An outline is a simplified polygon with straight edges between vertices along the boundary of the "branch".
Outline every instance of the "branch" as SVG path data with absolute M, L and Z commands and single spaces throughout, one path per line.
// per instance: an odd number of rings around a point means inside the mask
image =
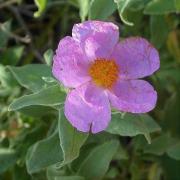
M 37 50 L 33 43 L 32 39 L 32 35 L 31 33 L 26 25 L 26 24 L 23 18 L 16 7 L 10 6 L 9 7 L 9 8 L 14 14 L 16 18 L 20 25 L 31 40 L 30 46 L 32 51 L 34 55 L 39 61 L 44 62 L 44 60 L 42 56 Z

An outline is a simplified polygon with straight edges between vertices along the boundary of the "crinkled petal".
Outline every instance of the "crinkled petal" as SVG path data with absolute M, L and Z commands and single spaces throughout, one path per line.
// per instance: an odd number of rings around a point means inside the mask
M 146 40 L 142 38 L 138 37 L 131 37 L 133 38 L 128 38 L 119 43 L 114 50 L 111 56 L 112 59 L 115 59 L 120 69 L 120 77 L 123 79 L 133 79 L 142 78 L 149 75 L 153 74 L 155 71 L 159 69 L 160 63 L 158 51 Z
M 73 90 L 69 93 L 65 102 L 65 115 L 66 117 L 72 125 L 78 129 L 79 131 L 86 132 L 92 131 L 92 133 L 97 133 L 105 129 L 106 129 L 111 118 L 111 111 L 109 101 L 106 93 L 100 89 L 99 89 L 92 84 L 91 83 L 87 83 Z
M 60 42 L 56 51 L 56 54 L 53 59 L 53 66 L 52 71 L 54 76 L 67 87 L 76 87 L 90 80 L 90 78 L 88 74 L 88 63 L 89 63 L 84 55 L 84 54 L 77 41 L 76 41 L 71 37 L 64 37 Z
M 72 32 L 72 34 L 73 38 L 81 44 L 81 46 L 86 54 L 87 55 L 87 59 L 91 61 L 98 58 L 109 58 L 109 57 L 113 50 L 119 39 L 119 31 L 118 26 L 117 26 L 114 24 L 109 22 L 93 21 L 86 21 L 86 22 L 74 25 Z
M 77 24 L 75 24 L 72 30 L 72 37 L 76 40 L 80 42 L 81 42 L 85 41 L 88 37 L 95 34 L 96 33 L 104 33 L 111 37 L 112 38 L 116 39 L 117 42 L 119 38 L 119 27 L 114 24 L 110 22 L 94 21 L 85 21 L 85 22 Z
M 113 89 L 109 94 L 110 101 L 113 107 L 121 111 L 135 113 L 145 113 L 150 111 L 155 107 L 157 99 L 157 94 L 153 87 L 147 82 L 143 80 L 130 80 L 124 81 L 120 80 L 122 81 L 118 81 L 116 85 L 113 88 Z
M 117 43 L 113 37 L 114 36 L 109 36 L 105 33 L 95 33 L 95 34 L 90 36 L 86 39 L 82 45 L 82 49 L 83 48 L 88 60 L 91 61 L 92 61 L 99 58 L 103 58 L 108 59 L 112 53 L 114 48 Z

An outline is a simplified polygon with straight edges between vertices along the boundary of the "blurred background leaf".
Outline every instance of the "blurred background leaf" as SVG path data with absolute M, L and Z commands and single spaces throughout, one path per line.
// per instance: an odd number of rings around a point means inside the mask
M 27 169 L 28 173 L 32 174 L 33 173 L 41 170 L 49 166 L 57 163 L 61 161 L 62 159 L 62 151 L 60 147 L 59 142 L 58 134 L 56 133 L 46 139 L 40 141 L 36 143 L 32 146 L 29 149 L 27 153 L 26 160 Z M 50 154 L 48 157 L 47 154 Z
M 116 9 L 116 5 L 113 0 L 103 1 L 105 0 L 92 0 L 90 4 L 89 11 L 89 19 L 97 19 L 104 20 L 108 18 Z
M 86 18 L 88 14 L 89 10 L 89 4 L 90 0 L 78 0 L 79 6 L 79 10 L 80 8 L 79 12 L 81 20 L 81 21 L 85 21 Z
M 34 0 L 34 1 L 38 8 L 38 9 L 39 10 L 34 13 L 34 17 L 39 17 L 45 9 L 47 4 L 47 0 Z
M 171 0 L 173 1 L 165 0 L 153 0 L 149 2 L 144 11 L 147 14 L 164 14 L 172 12 L 179 12 L 180 10 L 180 2 L 177 0 Z
M 161 128 L 159 126 L 150 116 L 146 115 L 139 115 L 125 114 L 124 116 L 119 113 L 117 113 L 112 115 L 112 118 L 110 123 L 109 126 L 106 131 L 111 133 L 113 134 L 117 134 L 123 136 L 135 136 L 139 134 L 143 134 L 149 143 L 151 143 L 150 133 L 157 131 L 160 131 Z

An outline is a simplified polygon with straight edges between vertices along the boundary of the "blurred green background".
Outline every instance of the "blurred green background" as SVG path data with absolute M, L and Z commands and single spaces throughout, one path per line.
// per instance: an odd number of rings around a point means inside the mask
M 0 180 L 7 180 L 87 180 L 109 179 L 116 180 L 180 180 L 180 174 L 180 0 L 34 0 L 0 0 Z M 51 73 L 51 62 L 53 53 L 60 39 L 67 35 L 71 35 L 71 31 L 74 24 L 89 19 L 110 21 L 118 25 L 120 29 L 120 39 L 132 36 L 141 36 L 150 41 L 158 50 L 160 54 L 161 65 L 160 70 L 150 77 L 145 78 L 154 86 L 158 93 L 158 102 L 156 107 L 149 115 L 113 114 L 112 121 L 107 131 L 96 135 L 85 135 L 75 131 L 66 120 L 61 110 L 65 96 L 65 89 L 57 84 Z

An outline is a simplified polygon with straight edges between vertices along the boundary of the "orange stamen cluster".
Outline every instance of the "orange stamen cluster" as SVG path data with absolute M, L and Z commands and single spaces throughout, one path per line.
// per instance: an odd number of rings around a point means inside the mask
M 117 81 L 118 77 L 119 70 L 117 64 L 112 60 L 108 60 L 101 58 L 103 59 L 96 59 L 91 65 L 89 69 L 89 73 L 92 78 L 92 79 L 95 84 L 104 88 L 108 88 L 108 89 L 112 87 L 115 82 Z

